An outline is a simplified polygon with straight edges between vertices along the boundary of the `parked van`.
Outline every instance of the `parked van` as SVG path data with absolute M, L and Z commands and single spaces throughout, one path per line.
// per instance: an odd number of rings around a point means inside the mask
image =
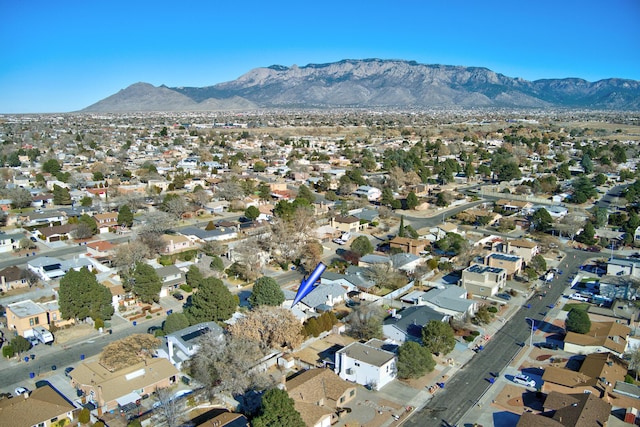
M 524 375 L 520 374 L 522 375 L 516 375 L 513 380 L 514 382 L 515 383 L 523 385 L 530 387 L 535 387 L 535 381 L 528 376 Z
M 574 294 L 569 295 L 569 299 L 576 300 L 576 301 L 589 302 L 589 297 L 586 296 L 578 293 L 574 293 Z

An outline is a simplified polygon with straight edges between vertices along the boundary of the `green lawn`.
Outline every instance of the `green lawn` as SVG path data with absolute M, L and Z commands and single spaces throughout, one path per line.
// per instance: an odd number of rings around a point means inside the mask
M 567 303 L 561 308 L 565 311 L 569 311 L 573 308 L 575 308 L 581 310 L 585 310 L 585 311 L 589 308 L 590 304 L 585 302 L 582 302 L 578 303 Z

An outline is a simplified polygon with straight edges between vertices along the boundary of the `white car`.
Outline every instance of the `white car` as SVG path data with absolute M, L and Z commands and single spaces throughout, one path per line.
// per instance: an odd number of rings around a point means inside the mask
M 513 382 L 519 384 L 524 385 L 530 387 L 535 387 L 536 384 L 534 380 L 529 377 L 529 376 L 520 374 L 522 375 L 518 375 L 514 376 Z
M 23 387 L 17 387 L 14 391 L 14 392 L 16 396 L 20 396 L 26 393 L 29 393 L 29 391 L 27 388 Z

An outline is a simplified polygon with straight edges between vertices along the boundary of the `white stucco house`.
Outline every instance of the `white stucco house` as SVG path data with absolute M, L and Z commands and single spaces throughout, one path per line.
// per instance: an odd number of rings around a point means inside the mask
M 176 368 L 181 369 L 182 363 L 188 360 L 199 350 L 198 339 L 207 334 L 211 334 L 214 339 L 222 341 L 224 333 L 221 327 L 216 322 L 203 322 L 166 335 L 165 340 L 161 348 L 156 351 L 157 356 L 168 359 Z
M 335 371 L 342 379 L 356 383 L 370 388 L 375 390 L 379 390 L 387 384 L 395 379 L 397 375 L 397 369 L 396 365 L 397 357 L 394 351 L 398 346 L 376 339 L 372 339 L 364 343 L 354 342 L 336 352 L 335 357 Z

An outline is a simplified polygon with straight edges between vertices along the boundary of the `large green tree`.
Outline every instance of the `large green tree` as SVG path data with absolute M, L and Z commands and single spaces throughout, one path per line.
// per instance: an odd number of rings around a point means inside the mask
M 191 324 L 195 324 L 208 321 L 223 321 L 229 319 L 235 311 L 238 305 L 238 297 L 232 294 L 220 279 L 209 277 L 203 281 L 197 291 L 191 298 L 191 305 L 186 309 L 185 313 L 189 319 Z
M 53 203 L 56 205 L 70 205 L 72 202 L 69 190 L 68 188 L 59 186 L 56 184 L 54 184 L 53 193 Z
M 133 223 L 134 216 L 129 206 L 128 205 L 124 205 L 119 208 L 117 221 L 118 219 L 118 224 L 128 226 L 126 227 L 130 227 L 134 224 Z
M 253 308 L 263 305 L 276 306 L 280 306 L 285 299 L 284 294 L 279 284 L 272 278 L 267 276 L 263 276 L 256 280 L 255 284 L 254 284 L 252 293 L 249 298 L 249 302 Z
M 80 224 L 84 224 L 86 227 L 91 233 L 91 235 L 95 235 L 98 231 L 98 227 L 95 219 L 92 217 L 86 214 L 82 214 L 78 219 L 78 223 Z
M 368 254 L 373 252 L 373 246 L 369 239 L 365 236 L 358 236 L 351 244 L 350 248 L 354 252 L 361 256 Z
M 186 315 L 182 313 L 170 313 L 167 317 L 163 323 L 162 328 L 165 334 L 169 334 L 187 327 L 191 324 L 190 323 Z
M 49 159 L 42 164 L 42 171 L 45 172 L 55 175 L 61 171 L 61 166 L 59 162 L 55 159 Z
M 188 270 L 186 274 L 186 280 L 187 284 L 193 288 L 198 288 L 204 280 L 204 276 L 200 270 L 196 265 L 191 265 Z
M 595 229 L 591 223 L 592 222 L 586 222 L 584 227 L 581 233 L 576 236 L 575 240 L 584 244 L 591 245 L 596 242 L 595 233 Z
M 305 200 L 310 204 L 311 204 L 315 203 L 315 199 L 316 199 L 315 195 L 306 185 L 302 185 L 298 188 L 298 192 L 296 198 L 297 199 L 301 199 Z
M 549 231 L 553 224 L 553 220 L 551 216 L 548 211 L 544 208 L 539 208 L 533 213 L 532 218 L 532 223 L 536 231 L 545 232 Z
M 435 354 L 447 354 L 452 351 L 455 345 L 455 335 L 452 327 L 447 323 L 435 320 L 431 320 L 422 328 L 422 340 L 425 347 Z
M 244 216 L 248 219 L 252 221 L 254 221 L 259 217 L 260 213 L 259 209 L 255 206 L 248 206 L 244 213 Z
M 417 195 L 412 190 L 407 196 L 406 200 L 407 208 L 411 210 L 415 209 L 418 206 L 419 202 Z
M 414 341 L 407 341 L 402 344 L 398 350 L 397 369 L 398 377 L 403 378 L 418 378 L 429 372 L 433 371 L 436 363 L 429 349 Z
M 254 427 L 270 427 L 274 426 L 283 427 L 306 427 L 300 415 L 295 408 L 293 399 L 289 397 L 286 391 L 276 388 L 272 388 L 265 392 L 262 398 L 262 402 L 259 415 L 252 420 L 251 425 Z
M 89 317 L 96 319 L 109 320 L 115 311 L 111 304 L 112 300 L 111 291 L 97 281 L 96 276 L 85 267 L 78 271 L 71 269 L 61 278 L 58 294 L 58 303 L 60 308 L 61 316 L 65 319 L 77 319 L 82 320 Z
M 132 288 L 135 295 L 144 303 L 151 303 L 159 301 L 159 296 L 162 286 L 162 282 L 160 278 L 153 267 L 143 262 L 138 262 L 130 277 L 133 279 Z
M 591 322 L 589 318 L 588 314 L 586 310 L 582 308 L 574 308 L 569 311 L 565 322 L 565 326 L 567 331 L 582 334 L 588 333 L 591 327 Z

